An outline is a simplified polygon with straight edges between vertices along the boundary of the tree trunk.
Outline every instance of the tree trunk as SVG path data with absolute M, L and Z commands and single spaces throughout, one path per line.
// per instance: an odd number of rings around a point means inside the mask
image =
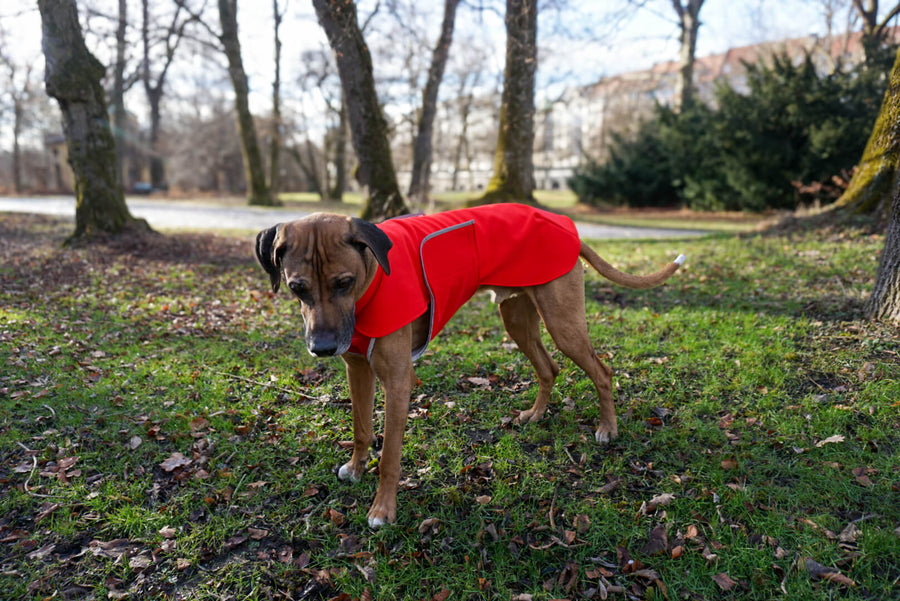
M 282 44 L 279 35 L 279 30 L 284 14 L 279 9 L 278 0 L 273 0 L 274 32 L 274 42 L 275 46 L 274 61 L 275 72 L 272 87 L 272 116 L 270 150 L 270 171 L 269 186 L 272 197 L 277 200 L 280 184 L 280 160 L 281 138 L 282 118 L 280 104 L 280 87 L 281 83 L 280 74 Z
M 888 32 L 888 25 L 900 12 L 900 2 L 895 3 L 893 7 L 885 13 L 879 23 L 879 0 L 853 0 L 853 5 L 859 15 L 862 22 L 862 46 L 865 60 L 868 61 L 874 58 L 884 43 Z
M 126 41 L 127 11 L 127 0 L 119 0 L 118 7 L 118 20 L 116 36 L 116 58 L 114 70 L 112 98 L 114 135 L 116 150 L 116 174 L 119 182 L 124 188 L 128 183 L 124 170 L 126 147 L 126 123 L 127 117 L 124 102 L 125 84 L 124 80 Z
M 371 220 L 377 220 L 405 214 L 409 212 L 400 193 L 393 165 L 386 120 L 378 103 L 373 74 L 371 56 L 358 24 L 356 6 L 352 1 L 313 0 L 318 19 L 325 32 L 335 56 L 347 107 L 353 145 L 359 163 L 356 175 L 360 185 L 368 187 L 368 195 L 362 217 Z
M 693 73 L 695 60 L 697 37 L 700 23 L 699 16 L 704 0 L 688 0 L 687 4 L 683 7 L 681 0 L 673 0 L 673 5 L 679 18 L 680 38 L 679 77 L 676 84 L 675 97 L 677 105 L 675 110 L 681 110 L 691 105 L 693 101 Z
M 348 117 L 347 104 L 342 95 L 339 117 L 339 124 L 335 136 L 334 143 L 335 147 L 334 154 L 335 174 L 334 185 L 328 187 L 328 195 L 330 199 L 342 202 L 344 193 L 347 186 L 347 145 Z
M 249 205 L 273 206 L 278 204 L 272 196 L 267 186 L 264 167 L 254 122 L 249 106 L 249 86 L 242 60 L 236 16 L 237 0 L 218 0 L 219 13 L 222 31 L 220 37 L 229 66 L 228 71 L 235 93 L 235 107 L 248 195 Z
M 870 319 L 884 321 L 900 326 L 900 189 L 895 189 L 893 196 L 892 206 L 887 228 L 884 247 L 873 293 L 867 304 L 867 313 Z
M 17 93 L 13 99 L 13 147 L 12 156 L 13 186 L 14 192 L 19 193 L 23 192 L 20 139 L 25 113 L 24 101 Z M 26 87 L 29 81 L 26 77 Z
M 898 51 L 889 79 L 879 114 L 855 173 L 847 189 L 834 205 L 838 208 L 842 208 L 856 213 L 873 214 L 882 218 L 886 216 L 898 171 L 898 158 L 900 158 L 900 109 L 900 51 Z
M 76 228 L 70 240 L 108 233 L 117 234 L 133 227 L 138 230 L 150 230 L 145 221 L 132 217 L 125 203 L 121 186 L 116 176 L 116 158 L 115 143 L 109 126 L 103 89 L 100 82 L 106 69 L 87 49 L 80 29 L 75 0 L 37 0 L 42 22 L 42 45 L 45 57 L 45 84 L 48 95 L 56 99 L 61 109 L 68 150 L 68 160 L 74 172 L 76 205 Z
M 507 35 L 506 58 L 499 121 L 499 135 L 494 157 L 493 174 L 484 195 L 469 204 L 482 204 L 504 202 L 536 203 L 533 193 L 535 187 L 533 161 L 534 123 L 534 88 L 536 64 L 537 0 L 507 0 L 505 21 Z
M 430 192 L 430 174 L 432 159 L 433 124 L 436 112 L 437 99 L 439 87 L 442 81 L 452 39 L 456 12 L 460 0 L 445 0 L 444 15 L 439 38 L 434 50 L 426 84 L 423 93 L 423 98 L 417 133 L 413 145 L 413 161 L 409 197 L 413 202 L 424 203 Z

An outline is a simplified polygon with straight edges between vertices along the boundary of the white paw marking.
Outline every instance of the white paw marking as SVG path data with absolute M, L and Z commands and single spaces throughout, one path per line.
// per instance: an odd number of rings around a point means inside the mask
M 684 254 L 679 254 L 679 255 L 675 260 L 674 262 L 679 265 L 681 265 L 685 262 L 686 258 Z
M 370 528 L 375 529 L 379 528 L 385 524 L 384 520 L 380 518 L 375 517 L 371 517 L 368 521 Z
M 608 432 L 603 432 L 598 430 L 595 434 L 595 438 L 597 443 L 605 444 L 610 442 L 610 436 Z
M 345 464 L 340 467 L 338 474 L 338 478 L 341 480 L 348 480 L 354 482 L 359 481 L 359 478 L 353 470 L 349 466 L 349 464 Z

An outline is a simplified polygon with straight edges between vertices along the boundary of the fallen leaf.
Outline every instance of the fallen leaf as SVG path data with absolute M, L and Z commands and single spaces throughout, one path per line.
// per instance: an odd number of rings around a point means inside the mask
M 440 524 L 440 520 L 436 518 L 428 518 L 423 520 L 419 526 L 418 531 L 421 535 L 423 535 L 430 530 L 435 529 L 436 531 Z
M 343 514 L 332 508 L 326 510 L 324 517 L 330 520 L 334 525 L 339 527 L 344 524 L 346 518 Z
M 818 580 L 823 580 L 842 585 L 852 587 L 856 586 L 855 582 L 842 574 L 836 569 L 822 565 L 810 558 L 805 558 L 805 566 L 811 577 Z
M 167 539 L 171 539 L 175 537 L 177 533 L 175 529 L 169 526 L 167 526 L 160 529 L 159 533 L 163 538 Z
M 448 589 L 444 588 L 439 592 L 432 597 L 432 601 L 446 601 L 450 596 L 451 592 Z M 529 594 L 529 599 L 525 600 L 524 599 L 521 601 L 532 601 Z
M 187 458 L 179 452 L 175 452 L 167 459 L 160 464 L 160 467 L 167 472 L 171 472 L 177 469 L 188 466 L 192 463 L 191 459 Z
M 845 441 L 845 436 L 837 434 L 829 437 L 816 443 L 815 445 L 818 449 L 827 444 L 841 443 Z
M 248 529 L 248 533 L 251 539 L 259 541 L 267 537 L 270 531 L 264 529 L 260 529 L 249 527 Z
M 712 577 L 712 578 L 720 588 L 724 591 L 729 591 L 735 587 L 738 583 L 731 578 L 726 573 L 720 573 Z
M 585 514 L 578 514 L 575 519 L 574 525 L 579 535 L 583 535 L 587 533 L 590 527 L 591 523 L 589 516 Z
M 640 551 L 642 553 L 651 556 L 655 556 L 660 555 L 666 552 L 668 546 L 667 531 L 667 527 L 663 523 L 653 528 L 650 534 L 648 542 Z
M 475 501 L 481 505 L 485 505 L 491 502 L 492 498 L 490 495 L 482 495 L 475 498 Z

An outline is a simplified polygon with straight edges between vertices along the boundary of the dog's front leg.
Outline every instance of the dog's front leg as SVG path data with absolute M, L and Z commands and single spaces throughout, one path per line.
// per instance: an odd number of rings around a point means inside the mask
M 342 480 L 358 481 L 363 476 L 370 449 L 375 440 L 373 432 L 373 415 L 375 391 L 375 375 L 366 358 L 361 356 L 346 354 L 342 356 L 346 365 L 347 380 L 349 385 L 352 409 L 354 442 L 352 455 L 350 461 L 340 467 L 338 477 Z
M 384 438 L 379 466 L 379 483 L 376 495 L 368 513 L 369 527 L 376 528 L 396 520 L 396 497 L 400 474 L 400 464 L 403 438 L 407 419 L 409 400 L 413 383 L 415 379 L 411 356 L 411 328 L 408 326 L 376 341 L 371 356 L 371 365 L 385 392 L 385 417 Z

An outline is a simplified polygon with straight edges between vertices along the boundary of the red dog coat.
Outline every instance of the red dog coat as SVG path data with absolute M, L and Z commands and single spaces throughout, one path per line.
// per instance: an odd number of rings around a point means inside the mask
M 429 341 L 435 337 L 460 307 L 482 286 L 522 287 L 543 284 L 570 271 L 579 258 L 580 242 L 574 223 L 568 218 L 520 204 L 499 204 L 469 209 L 455 210 L 427 216 L 412 216 L 389 220 L 377 225 L 394 243 L 387 256 L 391 272 L 389 276 L 379 267 L 370 286 L 356 304 L 354 334 L 349 352 L 368 355 L 373 340 L 396 331 L 427 312 L 429 316 Z M 426 349 L 427 343 L 412 353 L 417 359 Z

